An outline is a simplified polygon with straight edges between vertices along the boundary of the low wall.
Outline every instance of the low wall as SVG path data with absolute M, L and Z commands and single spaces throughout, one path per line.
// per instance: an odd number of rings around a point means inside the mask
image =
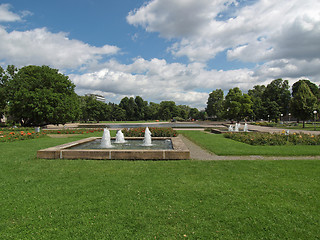
M 137 159 L 146 160 L 175 160 L 190 159 L 190 153 L 189 149 L 185 146 L 184 142 L 179 137 L 165 138 L 156 138 L 159 139 L 171 139 L 173 147 L 173 149 L 165 150 L 130 150 L 108 149 L 70 149 L 70 147 L 98 139 L 98 137 L 92 137 L 77 141 L 41 150 L 37 151 L 37 157 L 45 159 L 84 159 L 107 160 L 115 159 L 124 160 L 139 160 Z M 130 138 L 133 139 L 144 139 L 142 138 Z

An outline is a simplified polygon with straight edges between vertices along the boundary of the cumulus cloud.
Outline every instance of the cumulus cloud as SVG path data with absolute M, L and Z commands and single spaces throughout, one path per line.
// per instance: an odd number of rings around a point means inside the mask
M 309 0 L 303 1 L 299 0 L 283 1 L 272 0 L 268 1 L 260 0 L 248 6 L 243 6 L 237 1 L 220 0 L 216 1 L 204 0 L 173 0 L 154 0 L 128 14 L 127 21 L 131 24 L 144 27 L 149 32 L 159 32 L 160 36 L 177 39 L 170 49 L 175 56 L 186 56 L 192 61 L 206 61 L 215 57 L 217 53 L 228 49 L 228 59 L 250 62 L 262 61 L 293 57 L 297 58 L 314 57 L 319 56 L 319 48 L 318 41 L 320 34 L 320 16 L 319 12 L 320 4 L 319 0 Z M 230 17 L 222 20 L 219 16 L 230 8 L 235 9 Z
M 11 5 L 9 4 L 0 4 L 0 22 L 13 22 L 22 20 L 21 16 L 17 14 L 10 11 Z
M 8 32 L 4 27 L 0 26 L 0 39 L 1 43 L 0 48 L 0 60 L 7 62 L 9 64 L 13 63 L 16 65 L 20 66 L 32 64 L 39 65 L 49 65 L 58 68 L 66 69 L 69 68 L 78 68 L 84 65 L 89 65 L 98 62 L 103 56 L 115 54 L 119 51 L 119 48 L 115 46 L 105 45 L 101 47 L 95 47 L 78 40 L 68 38 L 68 34 L 63 32 L 53 33 L 44 28 L 39 28 L 27 31 L 16 31 Z
M 149 101 L 159 102 L 166 100 L 172 100 L 180 104 L 186 104 L 195 107 L 204 108 L 208 97 L 208 93 L 217 88 L 220 88 L 226 91 L 237 86 L 244 90 L 250 88 L 252 81 L 258 80 L 253 76 L 253 72 L 247 69 L 225 71 L 209 70 L 205 70 L 203 64 L 197 63 L 184 64 L 178 63 L 168 63 L 163 59 L 156 59 L 146 60 L 142 58 L 136 58 L 132 64 L 125 65 L 121 64 L 114 60 L 108 62 L 103 69 L 98 71 L 79 75 L 72 75 L 70 76 L 76 85 L 78 90 L 87 89 L 94 91 L 99 89 L 106 96 L 110 96 L 110 94 L 115 94 L 121 96 L 140 96 Z
M 179 104 L 184 104 L 204 109 L 208 97 L 208 93 L 219 88 L 225 91 L 238 86 L 243 92 L 258 84 L 266 84 L 276 78 L 288 79 L 292 82 L 304 77 L 317 82 L 320 77 L 318 69 L 320 62 L 320 48 L 318 42 L 320 38 L 320 2 L 316 0 L 292 0 L 288 1 L 264 0 L 251 1 L 246 5 L 240 0 L 152 0 L 127 14 L 127 22 L 135 26 L 141 26 L 148 32 L 157 32 L 162 38 L 171 39 L 168 49 L 174 57 L 188 57 L 189 63 L 185 64 L 177 62 L 170 63 L 164 59 L 146 59 L 138 57 L 128 64 L 123 64 L 115 59 L 105 60 L 105 56 L 114 56 L 120 52 L 119 47 L 107 45 L 100 47 L 90 45 L 76 39 L 69 39 L 68 34 L 63 32 L 53 33 L 46 28 L 38 28 L 25 31 L 9 31 L 0 24 L 0 61 L 2 65 L 11 64 L 22 66 L 31 64 L 46 65 L 61 69 L 73 70 L 78 74 L 69 74 L 71 80 L 76 84 L 78 95 L 91 92 L 104 95 L 108 101 L 117 102 L 125 96 L 142 96 L 145 100 L 157 102 L 165 100 L 172 100 Z M 257 63 L 253 69 L 218 70 L 208 68 L 207 62 L 215 58 L 219 52 L 227 52 L 228 61 L 235 61 Z M 9 4 L 0 4 L 0 22 L 22 21 L 24 14 L 11 13 Z M 133 41 L 138 41 L 137 35 L 133 35 Z M 84 70 L 81 75 L 78 70 Z

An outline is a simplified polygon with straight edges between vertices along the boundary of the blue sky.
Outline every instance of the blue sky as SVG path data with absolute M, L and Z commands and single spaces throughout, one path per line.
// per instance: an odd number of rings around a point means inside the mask
M 268 0 L 152 0 L 148 1 L 140 0 L 72 0 L 38 1 L 11 0 L 0 2 L 0 65 L 4 67 L 11 64 L 21 67 L 32 64 L 37 65 L 48 65 L 59 70 L 68 76 L 76 85 L 76 92 L 80 95 L 87 93 L 96 93 L 104 95 L 108 101 L 117 103 L 125 96 L 141 96 L 144 100 L 158 102 L 165 100 L 172 100 L 179 104 L 185 104 L 204 109 L 209 93 L 219 87 L 226 92 L 231 88 L 238 87 L 244 92 L 258 84 L 267 84 L 274 79 L 279 78 L 288 79 L 291 84 L 304 77 L 318 84 L 320 79 L 319 65 L 320 61 L 320 4 L 318 0 L 294 0 L 288 1 Z

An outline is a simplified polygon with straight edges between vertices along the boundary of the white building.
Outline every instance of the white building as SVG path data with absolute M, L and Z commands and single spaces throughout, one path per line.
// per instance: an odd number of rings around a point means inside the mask
M 85 96 L 89 96 L 93 97 L 97 100 L 105 103 L 106 100 L 104 96 L 96 94 L 85 94 Z

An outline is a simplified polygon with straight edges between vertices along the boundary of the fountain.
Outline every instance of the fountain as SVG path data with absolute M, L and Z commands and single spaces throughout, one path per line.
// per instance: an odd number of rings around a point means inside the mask
M 238 132 L 240 127 L 240 123 L 236 123 L 235 126 L 234 131 L 237 132 Z
M 124 135 L 121 130 L 119 130 L 116 135 L 116 138 L 115 143 L 126 143 L 125 138 L 124 140 Z
M 113 148 L 112 143 L 111 145 L 111 140 L 110 133 L 109 129 L 105 128 L 104 131 L 101 141 L 101 143 L 100 147 L 103 148 Z
M 245 123 L 243 131 L 246 132 L 248 132 L 248 127 L 247 123 Z
M 119 130 L 116 138 L 110 138 L 110 131 L 106 128 L 103 133 L 103 137 L 92 137 L 49 148 L 40 150 L 36 153 L 38 158 L 53 159 L 89 159 L 104 160 L 117 159 L 130 160 L 141 159 L 145 160 L 150 159 L 154 160 L 169 159 L 175 160 L 180 159 L 190 159 L 190 152 L 183 142 L 181 138 L 177 137 L 151 137 L 150 129 L 146 128 L 144 137 L 127 137 L 125 138 L 126 143 L 122 144 L 115 144 L 115 142 L 121 142 L 125 139 L 122 139 L 123 133 Z
M 146 127 L 145 132 L 145 134 L 142 146 L 152 146 L 151 133 L 148 127 Z

